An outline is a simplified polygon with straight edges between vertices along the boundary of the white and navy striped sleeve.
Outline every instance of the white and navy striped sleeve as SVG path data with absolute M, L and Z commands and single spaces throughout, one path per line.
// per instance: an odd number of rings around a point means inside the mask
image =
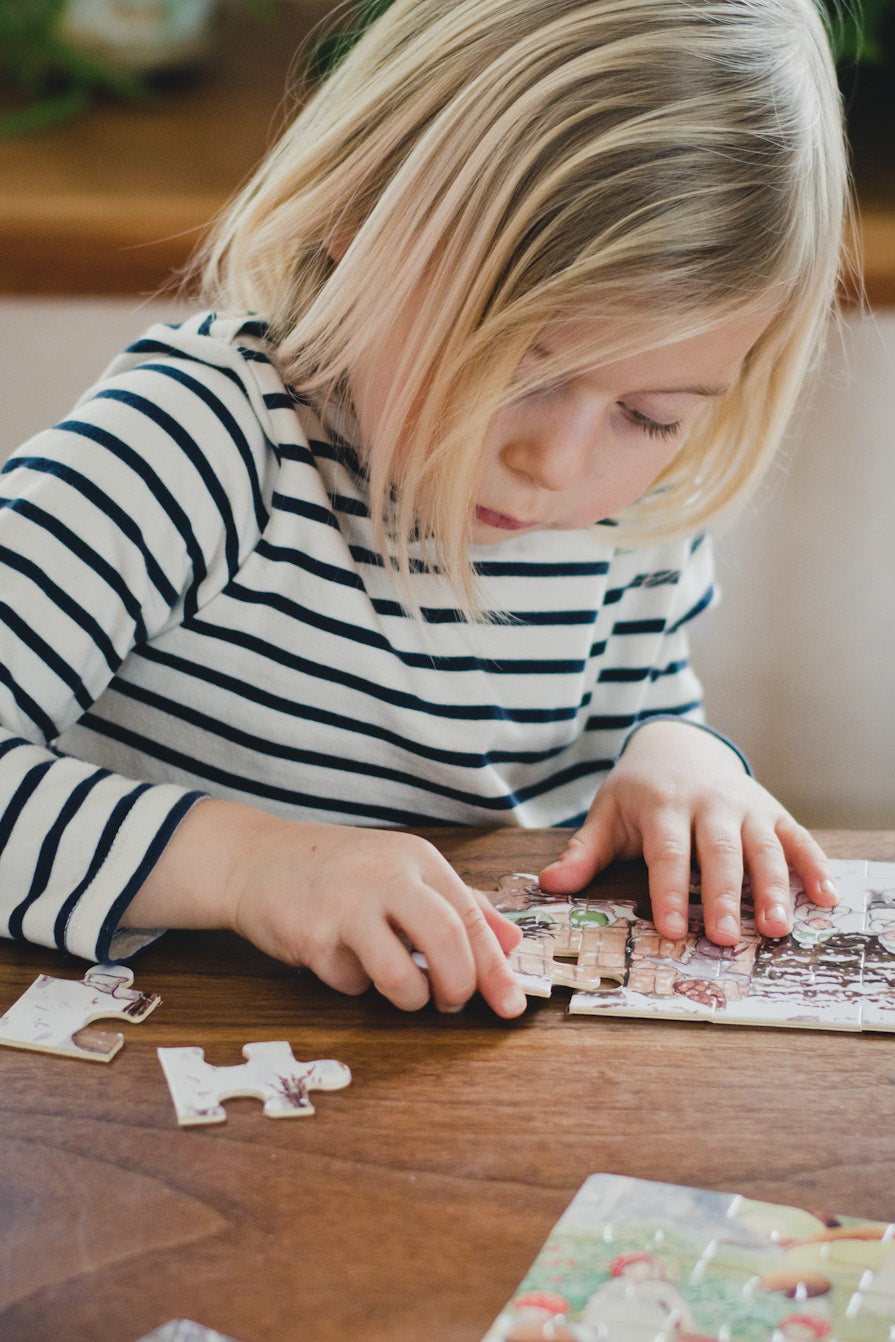
M 176 783 L 145 784 L 59 753 L 52 743 L 99 698 L 130 650 L 177 621 L 233 572 L 256 539 L 264 517 L 263 472 L 270 445 L 239 376 L 238 362 L 219 341 L 209 365 L 201 330 L 169 349 L 161 327 L 123 358 L 63 422 L 27 443 L 0 474 L 0 933 L 102 960 L 134 950 L 134 936 L 115 932 L 119 919 L 188 809 L 202 794 Z
M 712 548 L 709 538 L 703 534 L 685 543 L 686 551 L 676 583 L 673 598 L 662 621 L 661 640 L 649 671 L 648 682 L 640 710 L 640 721 L 656 716 L 672 715 L 703 723 L 705 718 L 702 687 L 690 660 L 689 636 L 691 623 L 717 602 L 718 594 L 715 582 Z M 652 575 L 652 581 L 661 581 L 662 574 Z

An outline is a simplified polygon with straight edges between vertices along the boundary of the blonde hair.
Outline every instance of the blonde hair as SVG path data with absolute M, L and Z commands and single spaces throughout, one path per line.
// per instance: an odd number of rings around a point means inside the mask
M 840 105 L 826 31 L 814 0 L 395 0 L 310 99 L 216 229 L 205 257 L 204 297 L 218 308 L 255 311 L 270 323 L 272 350 L 286 381 L 324 402 L 348 402 L 351 371 L 368 358 L 382 332 L 398 324 L 406 335 L 369 463 L 373 514 L 405 575 L 411 536 L 428 543 L 468 611 L 476 607 L 467 544 L 485 435 L 495 412 L 516 395 L 558 374 L 548 360 L 510 390 L 513 373 L 546 324 L 575 315 L 606 318 L 607 347 L 565 351 L 566 373 L 694 333 L 749 309 L 776 313 L 748 357 L 738 386 L 700 419 L 647 497 L 614 517 L 613 542 L 635 546 L 698 529 L 746 498 L 775 449 L 833 308 L 849 190 Z

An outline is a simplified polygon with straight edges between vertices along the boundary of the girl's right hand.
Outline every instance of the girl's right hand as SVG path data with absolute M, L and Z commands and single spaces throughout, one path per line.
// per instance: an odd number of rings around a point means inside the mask
M 398 831 L 290 821 L 237 803 L 205 799 L 187 814 L 146 883 L 133 901 L 123 922 L 130 926 L 228 927 L 285 963 L 308 966 L 327 984 L 347 994 L 360 994 L 372 984 L 401 1010 L 417 1010 L 431 997 L 440 1011 L 458 1011 L 478 989 L 497 1015 L 514 1018 L 525 1009 L 526 1001 L 506 957 L 522 936 L 517 928 L 493 909 L 485 896 L 466 885 L 436 848 L 425 839 Z M 425 954 L 429 977 L 411 960 L 410 946 Z

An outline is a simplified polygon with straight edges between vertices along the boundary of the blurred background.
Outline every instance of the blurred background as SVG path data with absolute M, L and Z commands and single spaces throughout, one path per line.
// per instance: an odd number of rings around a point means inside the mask
M 388 0 L 335 7 L 330 0 L 0 0 L 0 349 L 4 371 L 0 459 L 66 412 L 114 354 L 156 319 L 175 320 L 190 307 L 177 282 L 207 223 L 250 172 L 302 97 L 296 53 L 313 51 L 319 64 L 339 54 L 339 24 L 350 28 Z M 846 295 L 844 319 L 767 483 L 746 514 L 716 539 L 723 600 L 695 635 L 694 657 L 705 682 L 710 720 L 742 745 L 760 777 L 804 822 L 817 827 L 895 828 L 895 197 L 895 0 L 865 0 L 860 26 L 849 9 L 836 9 L 833 32 L 853 151 L 864 293 Z

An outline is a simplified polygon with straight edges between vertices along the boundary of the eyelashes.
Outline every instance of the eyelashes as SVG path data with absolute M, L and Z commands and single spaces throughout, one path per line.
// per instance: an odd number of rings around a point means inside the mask
M 670 440 L 679 433 L 681 426 L 681 420 L 665 423 L 654 420 L 634 408 L 619 403 L 619 407 L 627 421 L 653 439 Z
M 626 421 L 640 432 L 654 440 L 669 441 L 678 436 L 682 428 L 682 419 L 664 423 L 650 417 L 641 411 L 622 402 L 617 402 L 617 407 Z M 545 400 L 564 392 L 568 384 L 564 379 L 546 383 L 519 394 L 516 399 L 518 404 L 538 399 Z

